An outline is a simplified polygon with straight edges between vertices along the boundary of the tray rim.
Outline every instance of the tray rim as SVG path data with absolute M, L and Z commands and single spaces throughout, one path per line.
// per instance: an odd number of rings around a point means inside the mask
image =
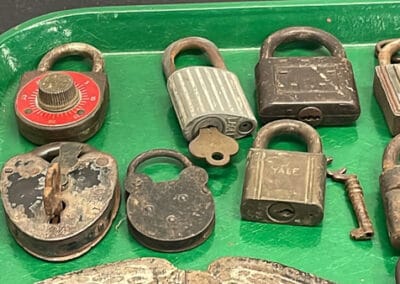
M 137 5 L 109 6 L 104 6 L 92 7 L 69 9 L 47 13 L 33 18 L 23 22 L 6 31 L 0 35 L 0 47 L 8 39 L 19 33 L 41 25 L 41 23 L 52 20 L 83 14 L 98 14 L 121 13 L 137 13 L 172 12 L 176 12 L 188 10 L 217 10 L 248 9 L 252 9 L 280 7 L 303 7 L 307 6 L 311 7 L 332 6 L 358 6 L 377 5 L 400 4 L 400 0 L 387 0 L 383 1 L 371 0 L 356 1 L 348 0 L 321 0 L 300 0 L 277 0 L 275 1 L 254 1 L 232 2 L 195 3 L 161 4 Z

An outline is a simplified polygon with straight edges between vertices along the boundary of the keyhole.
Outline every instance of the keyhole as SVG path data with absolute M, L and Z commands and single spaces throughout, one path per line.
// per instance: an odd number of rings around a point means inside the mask
M 322 113 L 320 109 L 316 107 L 306 107 L 302 109 L 301 109 L 299 113 L 298 114 L 298 119 L 302 121 L 310 124 L 314 126 L 318 125 L 321 121 L 322 117 Z
M 63 201 L 61 201 L 61 207 L 60 214 L 52 217 L 49 221 L 50 224 L 59 224 L 61 221 L 61 213 L 66 207 L 66 203 Z
M 267 210 L 267 214 L 270 218 L 276 222 L 281 223 L 285 223 L 291 221 L 295 216 L 295 209 L 289 204 L 281 202 L 279 202 L 272 204 Z

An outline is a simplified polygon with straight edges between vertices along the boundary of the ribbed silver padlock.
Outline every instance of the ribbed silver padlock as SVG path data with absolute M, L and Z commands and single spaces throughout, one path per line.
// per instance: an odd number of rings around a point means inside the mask
M 168 46 L 163 55 L 163 67 L 171 100 L 185 138 L 189 141 L 194 140 L 199 134 L 201 129 L 210 128 L 214 128 L 226 136 L 236 139 L 243 137 L 251 133 L 257 127 L 257 122 L 240 84 L 238 77 L 227 69 L 217 47 L 210 41 L 206 39 L 198 37 L 187 37 L 174 42 Z M 181 52 L 189 49 L 197 49 L 206 53 L 212 65 L 213 66 L 192 66 L 176 70 L 175 61 L 175 57 Z M 224 160 L 225 164 L 229 161 L 229 154 L 227 159 L 214 159 L 217 160 Z M 222 150 L 220 154 L 225 154 Z M 192 152 L 195 156 L 199 156 Z

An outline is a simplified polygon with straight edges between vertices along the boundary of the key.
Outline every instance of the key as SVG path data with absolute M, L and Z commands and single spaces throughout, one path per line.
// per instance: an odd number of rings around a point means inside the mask
M 354 240 L 369 240 L 374 236 L 374 231 L 372 223 L 368 215 L 363 195 L 363 191 L 358 179 L 358 177 L 354 174 L 345 174 L 347 170 L 345 167 L 337 171 L 327 171 L 327 176 L 333 180 L 339 182 L 345 183 L 345 188 L 352 204 L 353 209 L 356 215 L 358 227 L 353 229 L 350 233 L 350 237 Z M 328 158 L 328 164 L 332 163 L 332 158 Z
M 227 164 L 230 160 L 230 156 L 234 155 L 238 152 L 239 148 L 238 144 L 236 140 L 221 133 L 217 128 L 213 127 L 200 129 L 197 137 L 190 142 L 189 147 L 189 151 L 196 157 L 201 158 L 205 158 L 208 163 L 215 166 L 222 166 Z

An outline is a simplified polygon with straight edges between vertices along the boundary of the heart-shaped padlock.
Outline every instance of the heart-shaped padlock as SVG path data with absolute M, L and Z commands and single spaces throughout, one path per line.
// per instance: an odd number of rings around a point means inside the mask
M 110 227 L 119 207 L 120 193 L 118 183 L 117 163 L 110 155 L 100 152 L 85 144 L 73 142 L 57 142 L 42 146 L 29 153 L 16 156 L 6 162 L 1 173 L 0 186 L 5 214 L 8 227 L 15 239 L 26 251 L 39 258 L 50 261 L 63 261 L 78 257 L 86 252 L 101 240 L 105 235 Z
M 151 249 L 166 252 L 175 252 L 187 250 L 197 246 L 204 242 L 212 233 L 215 222 L 215 211 L 213 198 L 207 186 L 208 176 L 205 170 L 192 164 L 190 160 L 182 154 L 173 150 L 161 149 L 155 149 L 141 154 L 134 159 L 129 166 L 125 186 L 126 191 L 129 195 L 126 205 L 130 231 L 138 242 Z M 137 167 L 144 161 L 157 157 L 166 157 L 176 159 L 185 166 L 176 180 L 154 183 L 147 174 L 136 173 Z

